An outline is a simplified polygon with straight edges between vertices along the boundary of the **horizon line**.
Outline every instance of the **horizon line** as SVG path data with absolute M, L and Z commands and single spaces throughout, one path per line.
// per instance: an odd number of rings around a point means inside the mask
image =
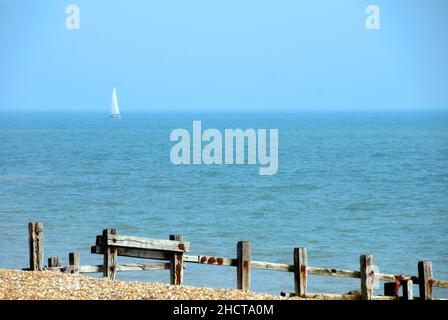
M 246 110 L 228 109 L 219 109 L 215 110 L 205 109 L 194 109 L 182 110 L 178 109 L 174 110 L 158 109 L 151 110 L 137 109 L 125 110 L 124 112 L 120 109 L 122 115 L 129 114 L 145 113 L 172 114 L 198 113 L 211 114 L 223 113 L 254 114 L 272 113 L 277 114 L 308 113 L 376 113 L 400 113 L 407 112 L 411 113 L 426 112 L 448 112 L 448 107 L 446 108 L 422 108 L 402 109 L 396 108 L 386 109 L 353 109 L 349 108 L 343 109 L 303 109 L 299 110 L 277 109 Z M 67 109 L 63 110 L 53 109 L 0 109 L 0 113 L 80 113 L 103 114 L 110 114 L 107 110 L 103 111 L 97 110 L 81 109 L 83 110 L 75 109 Z

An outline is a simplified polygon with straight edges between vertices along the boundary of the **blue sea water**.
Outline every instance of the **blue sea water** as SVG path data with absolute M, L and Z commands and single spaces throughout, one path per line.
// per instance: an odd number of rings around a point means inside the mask
M 27 222 L 42 221 L 45 226 L 45 256 L 60 256 L 67 263 L 67 252 L 80 251 L 82 264 L 101 264 L 101 256 L 90 254 L 90 247 L 104 228 L 115 227 L 120 234 L 164 238 L 173 233 L 181 233 L 191 244 L 191 254 L 235 257 L 236 241 L 251 240 L 254 260 L 291 263 L 294 247 L 307 247 L 309 266 L 358 270 L 360 254 L 372 253 L 381 273 L 416 274 L 418 260 L 432 260 L 436 278 L 448 280 L 448 113 L 347 113 L 247 114 L 124 114 L 122 121 L 113 121 L 103 114 L 87 113 L 4 113 L 0 115 L 0 268 L 21 268 L 27 266 Z M 177 127 L 191 129 L 193 120 L 202 120 L 202 128 L 279 128 L 279 170 L 275 176 L 260 176 L 254 165 L 175 166 L 170 163 L 170 132 Z M 185 283 L 194 285 L 235 288 L 236 270 L 229 267 L 189 265 L 185 271 Z M 293 291 L 293 275 L 289 273 L 253 270 L 252 290 L 277 294 L 283 291 Z M 342 293 L 359 288 L 359 280 L 352 279 L 309 276 L 309 292 Z M 168 271 L 118 273 L 118 279 L 169 282 Z M 437 296 L 448 296 L 447 289 L 434 290 Z

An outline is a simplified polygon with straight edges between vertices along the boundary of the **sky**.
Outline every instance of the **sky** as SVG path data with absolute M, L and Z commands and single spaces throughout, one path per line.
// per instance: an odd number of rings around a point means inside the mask
M 121 111 L 256 111 L 349 110 L 448 110 L 448 0 L 212 0 L 166 0 L 124 1 L 0 0 L 0 110 L 109 111 L 112 87 L 116 85 Z M 80 30 L 66 29 L 66 6 L 76 4 L 80 10 Z M 380 30 L 366 29 L 366 6 L 376 4 L 380 10 Z

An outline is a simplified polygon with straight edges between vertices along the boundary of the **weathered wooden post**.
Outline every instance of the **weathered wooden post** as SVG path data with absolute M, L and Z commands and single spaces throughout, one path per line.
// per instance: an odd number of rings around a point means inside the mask
M 61 266 L 60 259 L 59 257 L 52 257 L 48 258 L 48 267 L 51 268 L 59 267 Z
M 71 252 L 70 254 L 69 252 L 69 260 L 68 273 L 77 275 L 79 274 L 80 258 L 80 253 L 75 252 Z
M 433 276 L 432 263 L 429 261 L 419 261 L 418 264 L 418 271 L 419 289 L 420 299 L 425 300 L 431 300 L 432 298 L 432 282 Z
M 109 246 L 108 241 L 112 236 L 117 234 L 116 229 L 104 229 L 103 232 L 103 239 L 102 241 L 104 250 L 103 255 L 103 277 L 107 277 L 110 279 L 115 279 L 116 275 L 117 255 L 117 251 L 115 247 Z
M 384 284 L 384 295 L 387 296 L 393 296 L 398 297 L 399 295 L 399 291 L 398 293 L 399 288 L 396 282 L 387 282 L 385 283 Z
M 361 290 L 361 300 L 371 300 L 373 295 L 375 279 L 373 255 L 360 255 L 360 268 Z
M 251 245 L 249 241 L 239 241 L 237 244 L 237 289 L 245 291 L 250 291 L 250 281 L 251 259 Z
M 414 299 L 413 294 L 413 281 L 411 280 L 404 280 L 406 281 L 402 281 L 402 285 L 403 297 L 404 300 L 412 300 Z
M 183 281 L 183 270 L 184 266 L 183 259 L 183 252 L 174 252 L 171 258 L 170 259 L 170 283 L 173 285 L 182 285 Z M 183 238 L 181 234 L 174 234 L 169 236 L 169 240 L 182 241 Z
M 31 222 L 28 226 L 29 236 L 29 253 L 30 271 L 41 271 L 43 268 L 43 222 L 34 222 L 36 223 Z
M 305 297 L 307 293 L 307 252 L 306 248 L 294 248 L 294 277 L 295 291 L 295 295 L 301 297 Z

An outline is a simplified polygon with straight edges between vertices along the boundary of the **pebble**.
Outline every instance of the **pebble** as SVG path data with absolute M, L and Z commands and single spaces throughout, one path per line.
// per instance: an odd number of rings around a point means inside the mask
M 64 300 L 68 299 L 75 300 L 81 300 L 85 299 L 92 300 L 175 300 L 179 299 L 194 300 L 272 300 L 281 298 L 271 295 L 227 289 L 218 289 L 188 286 L 175 286 L 159 283 L 132 282 L 102 278 L 95 278 L 44 271 L 38 272 L 0 269 L 0 300 L 15 300 L 19 299 L 32 300 L 42 299 L 47 300 Z

